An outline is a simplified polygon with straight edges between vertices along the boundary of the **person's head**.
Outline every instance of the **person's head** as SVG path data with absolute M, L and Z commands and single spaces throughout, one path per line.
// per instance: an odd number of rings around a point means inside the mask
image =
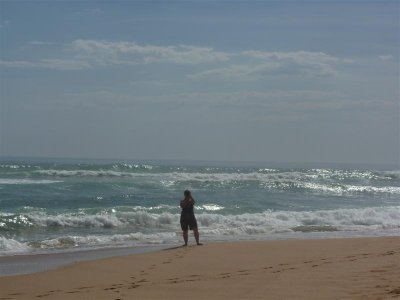
M 184 192 L 184 196 L 187 198 L 191 196 L 191 192 L 189 190 L 185 190 Z

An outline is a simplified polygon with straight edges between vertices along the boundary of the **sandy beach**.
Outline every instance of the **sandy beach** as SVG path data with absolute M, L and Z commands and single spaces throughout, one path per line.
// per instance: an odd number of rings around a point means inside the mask
M 383 237 L 381 238 L 366 238 L 310 240 L 254 241 L 209 244 L 201 246 L 178 247 L 151 253 L 129 255 L 83 262 L 53 270 L 25 275 L 0 277 L 0 299 L 184 299 L 400 299 L 400 237 Z

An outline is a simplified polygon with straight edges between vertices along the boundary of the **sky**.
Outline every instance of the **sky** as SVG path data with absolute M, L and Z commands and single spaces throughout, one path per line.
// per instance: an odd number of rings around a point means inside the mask
M 399 68 L 400 2 L 383 0 L 321 1 L 221 1 L 10 1 L 0 0 L 0 156 L 135 159 L 340 163 L 399 164 L 400 143 L 399 138 Z

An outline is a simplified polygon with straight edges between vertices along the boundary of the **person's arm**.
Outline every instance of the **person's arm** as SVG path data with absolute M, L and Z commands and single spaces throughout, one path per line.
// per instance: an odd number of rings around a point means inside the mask
M 184 208 L 186 207 L 190 204 L 194 205 L 195 201 L 193 198 L 194 197 L 189 197 L 191 198 L 181 200 L 180 206 L 182 207 L 180 208 Z
M 190 199 L 183 199 L 182 201 L 181 199 L 180 206 L 182 208 L 184 208 L 188 206 L 190 202 Z

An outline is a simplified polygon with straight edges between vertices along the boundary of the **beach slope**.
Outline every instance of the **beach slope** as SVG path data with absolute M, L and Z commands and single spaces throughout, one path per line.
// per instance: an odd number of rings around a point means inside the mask
M 242 242 L 209 244 L 201 246 L 179 247 L 152 253 L 129 255 L 79 263 L 54 270 L 26 275 L 0 277 L 0 299 L 170 299 L 396 299 L 400 298 L 400 237 L 383 237 L 381 238 L 363 238 L 316 240 L 250 241 Z

